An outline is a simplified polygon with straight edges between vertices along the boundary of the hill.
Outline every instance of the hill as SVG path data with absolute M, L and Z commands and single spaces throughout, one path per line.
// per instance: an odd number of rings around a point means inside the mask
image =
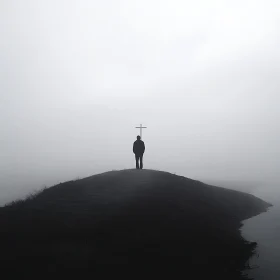
M 242 272 L 256 245 L 241 238 L 240 229 L 243 220 L 265 211 L 271 205 L 249 194 L 208 185 L 201 182 L 164 172 L 149 170 L 122 170 L 103 173 L 79 180 L 63 183 L 44 190 L 33 198 L 0 208 L 0 239 L 2 262 L 7 267 L 20 267 L 21 271 L 29 274 L 38 271 L 44 271 L 46 275 L 56 272 L 70 273 L 83 270 L 94 276 L 99 266 L 126 265 L 132 267 L 152 270 L 159 275 L 164 275 L 167 268 L 176 268 L 172 273 L 179 272 L 185 276 L 196 275 L 195 279 L 205 279 L 206 275 L 215 279 L 245 279 Z

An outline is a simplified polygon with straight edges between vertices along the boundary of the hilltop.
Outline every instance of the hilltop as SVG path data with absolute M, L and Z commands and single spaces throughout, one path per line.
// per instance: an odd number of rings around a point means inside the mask
M 257 245 L 241 238 L 240 229 L 243 220 L 264 212 L 271 205 L 260 199 L 245 193 L 208 185 L 198 181 L 164 172 L 149 170 L 123 170 L 103 173 L 79 180 L 62 183 L 44 190 L 32 199 L 11 204 L 0 209 L 0 240 L 3 262 L 8 267 L 21 267 L 21 272 L 45 271 L 46 275 L 56 272 L 70 273 L 81 270 L 94 275 L 100 265 L 124 264 L 133 267 L 141 267 L 142 271 L 148 268 L 156 270 L 159 276 L 164 274 L 167 267 L 175 267 L 187 276 L 195 274 L 197 279 L 205 279 L 205 275 L 219 279 L 243 279 L 240 272 L 246 267 L 246 263 Z

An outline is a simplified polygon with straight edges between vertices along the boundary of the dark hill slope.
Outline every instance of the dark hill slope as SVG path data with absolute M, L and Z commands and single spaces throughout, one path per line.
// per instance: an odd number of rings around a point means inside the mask
M 148 268 L 164 274 L 166 267 L 176 266 L 176 272 L 180 267 L 187 277 L 195 272 L 197 280 L 215 275 L 215 279 L 242 279 L 240 273 L 256 244 L 242 240 L 239 229 L 241 221 L 265 211 L 269 204 L 249 194 L 211 186 L 193 180 L 163 172 L 148 170 L 126 170 L 108 172 L 83 179 L 60 184 L 45 190 L 33 199 L 8 206 L 0 209 L 1 239 L 2 256 L 6 267 L 18 265 L 22 265 L 22 270 L 29 273 L 37 269 L 49 273 L 56 271 L 70 272 L 81 269 L 93 274 L 101 264 L 128 264 L 133 267 L 138 266 L 142 271 Z

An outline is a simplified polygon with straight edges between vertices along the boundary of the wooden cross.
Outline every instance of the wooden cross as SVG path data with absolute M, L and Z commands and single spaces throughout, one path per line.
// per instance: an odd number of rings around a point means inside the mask
M 148 127 L 143 127 L 141 123 L 140 126 L 141 127 L 134 127 L 136 128 L 140 128 L 140 136 L 142 140 L 142 130 L 143 128 L 147 128 Z

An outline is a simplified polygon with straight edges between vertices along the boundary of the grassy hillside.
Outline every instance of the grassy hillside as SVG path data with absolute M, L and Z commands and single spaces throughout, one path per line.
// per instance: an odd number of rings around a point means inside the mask
M 124 264 L 133 267 L 141 267 L 141 271 L 147 269 L 156 271 L 160 275 L 164 275 L 167 268 L 173 267 L 185 277 L 196 275 L 194 279 L 204 279 L 212 276 L 216 279 L 243 279 L 241 272 L 257 244 L 245 241 L 240 234 L 241 221 L 265 211 L 269 204 L 249 194 L 216 187 L 169 173 L 149 170 L 124 170 L 109 172 L 74 181 L 67 182 L 47 189 L 25 201 L 20 201 L 0 209 L 0 238 L 3 263 L 7 267 L 21 267 L 21 272 L 32 273 L 43 271 L 48 275 L 58 271 L 70 273 L 77 271 L 86 271 L 94 276 L 98 268 L 102 265 Z

